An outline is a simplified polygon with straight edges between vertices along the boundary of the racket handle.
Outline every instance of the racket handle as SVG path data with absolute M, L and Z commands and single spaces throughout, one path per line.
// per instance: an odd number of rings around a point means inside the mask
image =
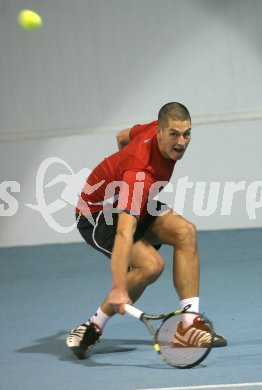
M 140 310 L 128 304 L 125 304 L 125 312 L 129 314 L 131 316 L 135 318 L 140 320 L 142 315 L 143 315 L 143 312 Z

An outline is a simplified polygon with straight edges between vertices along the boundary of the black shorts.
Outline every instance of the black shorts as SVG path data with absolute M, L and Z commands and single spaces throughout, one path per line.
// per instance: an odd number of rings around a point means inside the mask
M 111 213 L 107 215 L 107 213 L 103 211 L 92 213 L 92 218 L 95 224 L 92 223 L 88 218 L 88 217 L 76 215 L 78 222 L 77 226 L 80 233 L 84 240 L 95 249 L 101 252 L 108 257 L 111 258 L 113 248 L 116 234 L 116 230 L 118 217 L 118 213 Z M 135 242 L 142 238 L 149 227 L 159 215 L 156 215 L 157 213 L 162 214 L 163 210 L 168 210 L 169 208 L 167 205 L 159 201 L 155 201 L 155 211 L 158 211 L 153 215 L 147 214 L 144 218 L 142 222 L 138 222 L 134 236 L 134 242 Z M 157 251 L 162 246 L 160 245 L 153 245 Z M 108 224 L 108 219 L 109 217 L 112 223 Z

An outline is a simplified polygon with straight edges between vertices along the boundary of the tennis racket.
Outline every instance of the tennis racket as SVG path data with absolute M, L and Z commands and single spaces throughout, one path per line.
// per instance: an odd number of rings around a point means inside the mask
M 197 365 L 205 359 L 209 353 L 212 347 L 212 343 L 214 332 L 212 324 L 208 319 L 201 314 L 189 311 L 190 305 L 183 310 L 181 310 L 159 315 L 147 314 L 138 309 L 133 306 L 125 304 L 125 312 L 144 323 L 152 337 L 154 348 L 159 355 L 161 359 L 171 366 L 182 369 L 187 368 L 191 368 Z M 192 323 L 193 325 L 183 329 L 182 324 L 185 315 L 192 316 Z M 156 329 L 152 327 L 151 320 L 161 320 Z M 188 321 L 191 320 L 189 316 Z

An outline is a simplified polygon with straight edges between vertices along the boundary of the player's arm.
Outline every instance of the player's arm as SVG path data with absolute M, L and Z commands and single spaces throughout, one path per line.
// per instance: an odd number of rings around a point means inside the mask
M 126 170 L 123 175 L 123 187 L 120 189 L 118 203 L 118 208 L 122 210 L 119 214 L 117 228 L 113 250 L 111 258 L 111 266 L 113 282 L 111 291 L 108 297 L 108 303 L 115 305 L 115 309 L 121 313 L 124 313 L 124 303 L 130 303 L 127 288 L 127 276 L 133 243 L 133 238 L 137 224 L 137 218 L 141 213 L 147 203 L 152 182 L 151 175 L 142 171 L 130 170 Z M 138 187 L 137 184 L 138 179 L 140 184 Z M 128 195 L 132 193 L 132 197 Z
M 119 150 L 121 149 L 129 143 L 130 139 L 130 132 L 131 128 L 126 128 L 128 129 L 121 130 L 121 131 L 117 133 L 116 137 Z
M 119 212 L 117 228 L 113 250 L 111 260 L 112 282 L 112 289 L 108 297 L 108 302 L 116 306 L 115 309 L 124 314 L 124 303 L 131 303 L 128 293 L 127 288 L 127 275 L 130 259 L 133 242 L 133 237 L 136 227 L 137 223 L 137 219 L 133 216 L 124 211 L 120 213 Z

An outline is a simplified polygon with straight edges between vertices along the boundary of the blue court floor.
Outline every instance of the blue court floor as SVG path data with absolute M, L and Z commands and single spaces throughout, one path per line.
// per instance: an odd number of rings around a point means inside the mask
M 78 361 L 66 347 L 65 340 L 68 331 L 88 319 L 95 311 L 110 288 L 111 280 L 109 260 L 83 243 L 74 244 L 5 248 L 0 249 L 0 274 L 1 282 L 0 293 L 1 311 L 0 388 L 6 390 L 70 390 L 99 389 L 119 390 L 197 388 L 234 388 L 262 389 L 262 336 L 261 332 L 262 314 L 262 229 L 199 232 L 199 248 L 201 256 L 201 292 L 200 309 L 214 322 L 216 330 L 228 338 L 229 344 L 227 348 L 214 349 L 203 363 L 195 368 L 186 370 L 174 369 L 161 362 L 151 346 L 150 338 L 143 324 L 128 316 L 116 316 L 107 324 L 100 344 L 94 349 L 94 353 L 89 359 Z M 136 306 L 146 312 L 167 312 L 178 308 L 178 300 L 172 286 L 172 248 L 162 247 L 161 252 L 166 261 L 165 271 L 157 282 L 150 286 Z

